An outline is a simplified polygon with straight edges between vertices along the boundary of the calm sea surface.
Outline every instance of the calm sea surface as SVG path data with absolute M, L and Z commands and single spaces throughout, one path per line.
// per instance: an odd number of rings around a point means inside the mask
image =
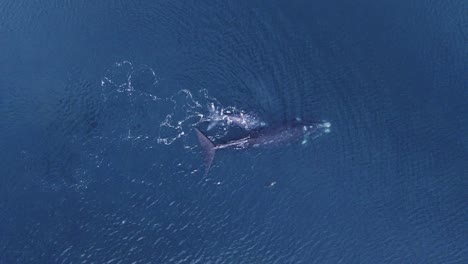
M 466 1 L 403 0 L 387 1 L 360 0 L 268 1 L 52 1 L 2 0 L 0 10 L 0 263 L 439 263 L 468 263 L 468 70 L 468 6 Z M 209 105 L 249 114 L 270 126 L 300 118 L 305 122 L 331 122 L 331 131 L 310 139 L 306 144 L 297 143 L 282 148 L 219 151 L 208 175 L 204 175 L 203 160 L 193 127 L 206 131 Z M 215 142 L 224 142 L 249 132 L 228 124 L 221 124 L 207 133 Z

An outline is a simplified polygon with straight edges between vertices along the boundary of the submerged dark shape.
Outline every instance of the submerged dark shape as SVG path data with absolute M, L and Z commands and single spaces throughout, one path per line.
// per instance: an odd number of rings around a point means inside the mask
M 209 131 L 220 123 L 228 125 L 234 125 L 242 128 L 246 130 L 251 130 L 266 126 L 266 123 L 262 121 L 253 113 L 248 113 L 241 110 L 230 108 L 226 108 L 216 107 L 213 103 L 208 107 L 209 115 L 202 120 L 209 122 L 207 129 Z
M 221 149 L 233 148 L 234 149 L 242 149 L 262 147 L 275 147 L 287 145 L 296 142 L 302 141 L 302 145 L 306 143 L 309 137 L 316 137 L 323 133 L 329 133 L 331 124 L 328 122 L 323 122 L 310 125 L 311 124 L 305 124 L 299 121 L 297 121 L 290 124 L 253 131 L 246 137 L 221 144 L 215 144 L 208 139 L 201 131 L 196 128 L 195 129 L 196 134 L 203 152 L 205 167 L 205 175 L 208 173 L 214 158 L 216 150 Z

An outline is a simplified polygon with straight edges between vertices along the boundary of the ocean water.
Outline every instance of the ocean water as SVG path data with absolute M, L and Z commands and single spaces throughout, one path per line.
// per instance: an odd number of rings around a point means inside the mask
M 373 1 L 369 0 L 265 1 L 46 1 L 2 0 L 0 8 L 0 263 L 385 263 L 468 263 L 467 203 L 468 197 L 468 148 L 467 1 Z M 299 117 L 305 122 L 330 121 L 332 130 L 306 142 L 278 148 L 219 152 L 208 175 L 204 175 L 203 160 L 193 128 L 207 131 L 206 117 L 211 103 L 221 108 L 251 114 L 268 125 L 285 123 Z M 218 143 L 249 132 L 228 124 L 221 124 L 206 133 Z

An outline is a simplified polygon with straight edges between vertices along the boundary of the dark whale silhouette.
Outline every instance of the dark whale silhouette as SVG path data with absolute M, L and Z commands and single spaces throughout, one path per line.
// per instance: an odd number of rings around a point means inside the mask
M 317 136 L 323 133 L 329 133 L 331 124 L 328 122 L 324 122 L 312 124 L 305 124 L 300 121 L 296 121 L 291 123 L 274 127 L 269 127 L 255 131 L 250 131 L 249 135 L 243 138 L 220 144 L 215 144 L 211 141 L 198 129 L 194 128 L 201 147 L 203 152 L 205 169 L 205 175 L 208 173 L 214 158 L 216 150 L 232 148 L 233 149 L 242 149 L 262 147 L 278 147 L 301 141 L 305 143 L 310 136 Z

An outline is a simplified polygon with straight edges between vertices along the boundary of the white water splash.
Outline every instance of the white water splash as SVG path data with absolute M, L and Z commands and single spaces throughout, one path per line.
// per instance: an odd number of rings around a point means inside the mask
M 207 125 L 215 138 L 220 138 L 226 135 L 230 127 L 236 126 L 246 130 L 254 129 L 267 125 L 252 111 L 246 111 L 233 106 L 224 106 L 215 98 L 210 96 L 206 88 L 193 92 L 189 88 L 181 89 L 170 97 L 164 98 L 157 95 L 159 79 L 153 69 L 145 65 L 134 66 L 130 61 L 115 62 L 106 72 L 101 80 L 102 93 L 105 102 L 112 104 L 116 107 L 127 108 L 128 113 L 123 113 L 121 120 L 126 123 L 111 131 L 123 130 L 120 137 L 129 140 L 137 140 L 153 138 L 157 144 L 170 145 L 179 140 L 183 140 L 196 126 Z M 155 111 L 146 115 L 155 116 L 160 119 L 150 118 L 151 124 L 143 124 L 146 128 L 146 134 L 141 134 L 141 131 L 136 132 L 131 123 L 141 118 L 136 110 L 140 108 L 140 112 Z

